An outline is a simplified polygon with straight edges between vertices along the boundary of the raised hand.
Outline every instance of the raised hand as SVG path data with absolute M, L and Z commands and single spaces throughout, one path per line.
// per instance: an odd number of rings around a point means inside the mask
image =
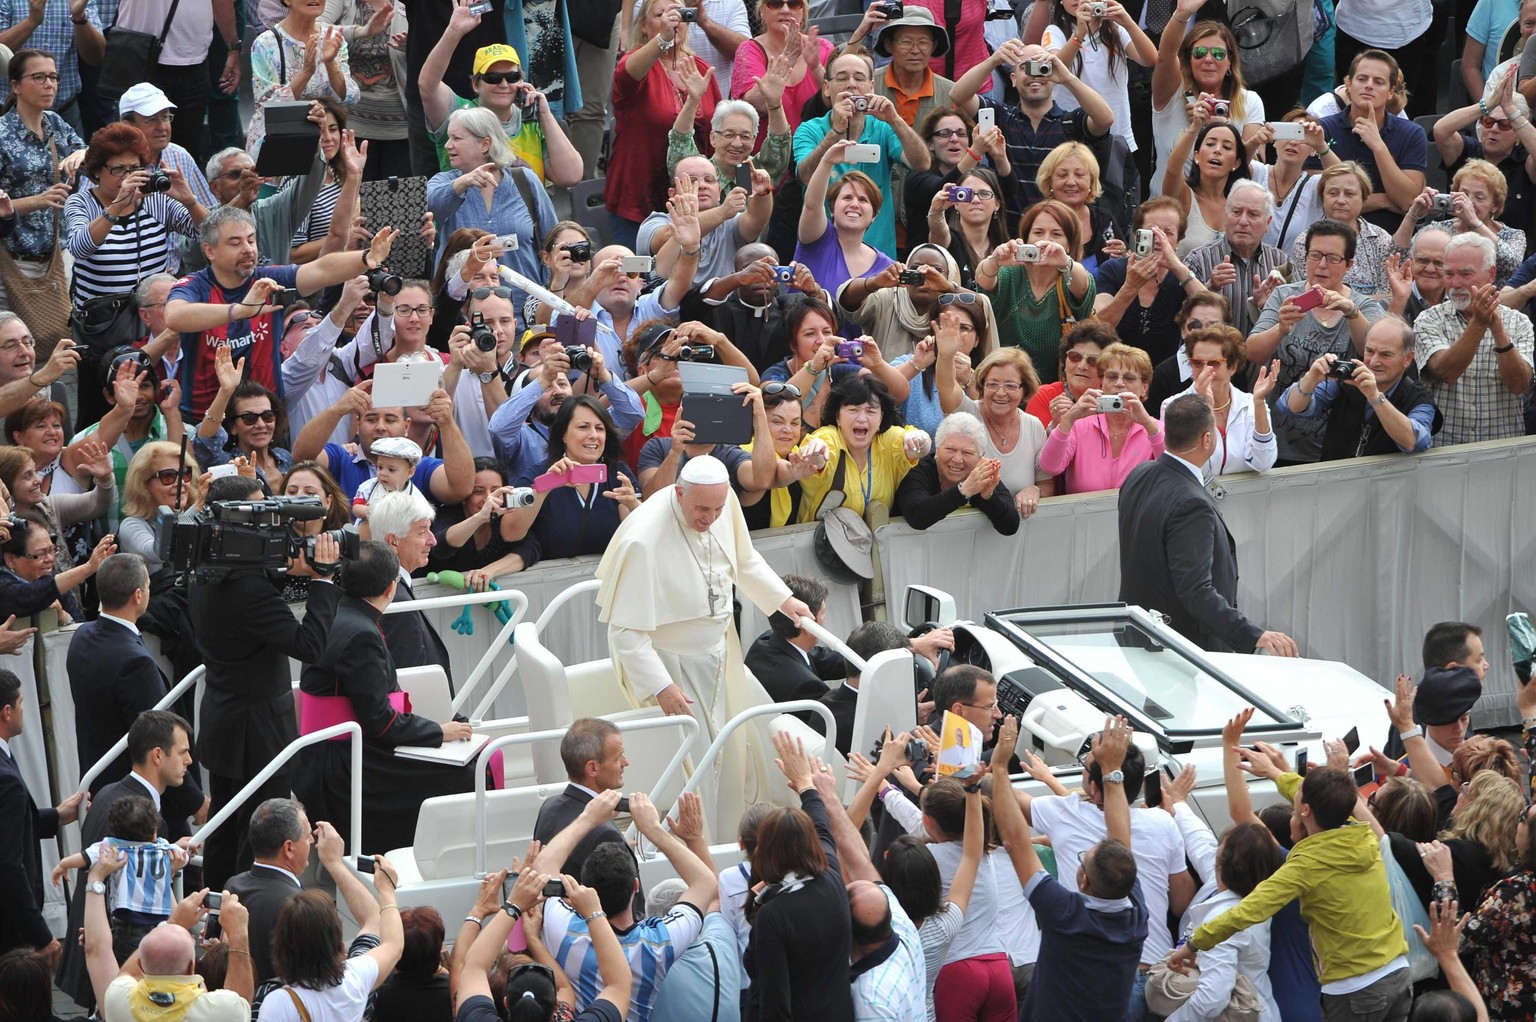
M 220 389 L 226 396 L 232 393 L 244 379 L 245 359 L 241 358 L 237 364 L 232 362 L 229 347 L 220 345 L 215 351 L 215 370 Z

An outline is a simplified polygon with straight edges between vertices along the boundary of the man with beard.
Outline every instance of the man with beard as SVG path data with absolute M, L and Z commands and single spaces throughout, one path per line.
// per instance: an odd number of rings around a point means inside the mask
M 204 220 L 199 230 L 208 268 L 182 278 L 171 291 L 165 312 L 167 326 L 182 333 L 182 410 L 201 417 L 220 388 L 211 356 L 216 347 L 227 347 L 233 362 L 245 361 L 246 375 L 282 396 L 284 388 L 280 370 L 282 332 L 281 301 L 288 290 L 310 293 L 382 266 L 398 231 L 388 226 L 379 229 L 367 250 L 334 252 L 303 265 L 269 265 L 257 277 L 257 224 L 249 212 L 222 206 Z
M 1521 312 L 1501 305 L 1495 278 L 1496 254 L 1493 241 L 1474 233 L 1458 234 L 1447 243 L 1445 257 L 1446 301 L 1422 313 L 1414 323 L 1419 340 L 1416 357 L 1431 396 L 1444 415 L 1444 427 L 1433 442 L 1435 447 L 1524 435 L 1524 397 L 1532 383 L 1533 330 L 1531 321 Z
M 766 170 L 753 170 L 751 193 L 733 184 L 727 192 L 714 164 L 704 156 L 689 156 L 678 163 L 676 173 L 679 183 L 690 182 L 697 188 L 701 252 L 692 280 L 696 285 L 733 270 L 738 249 L 758 238 L 771 217 L 773 209 L 773 181 Z M 665 274 L 679 257 L 680 250 L 667 212 L 652 212 L 641 225 L 637 237 L 637 250 L 656 256 L 656 272 Z
M 83 429 L 71 440 L 71 444 L 91 436 L 109 445 L 118 494 L 117 502 L 108 510 L 105 521 L 106 531 L 115 531 L 120 515 L 128 465 L 140 447 L 149 441 L 166 440 L 179 443 L 184 429 L 179 407 L 179 388 L 172 380 L 163 392 L 148 358 L 140 351 L 126 344 L 108 351 L 100 360 L 99 378 L 105 382 L 101 392 L 111 410 L 100 420 Z M 131 411 L 125 419 L 121 411 L 128 406 L 129 394 L 133 394 Z
M 1252 331 L 1253 325 L 1278 280 L 1270 274 L 1289 260 L 1283 252 L 1262 242 L 1273 217 L 1273 201 L 1267 188 L 1254 180 L 1235 182 L 1226 198 L 1224 229 L 1221 237 L 1190 252 L 1184 260 L 1187 267 L 1210 291 L 1223 295 L 1230 303 L 1232 324 L 1245 336 Z

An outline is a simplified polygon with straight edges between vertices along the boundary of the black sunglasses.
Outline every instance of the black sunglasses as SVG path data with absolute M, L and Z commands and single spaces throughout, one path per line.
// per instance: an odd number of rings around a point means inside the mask
M 154 478 L 163 485 L 171 485 L 179 479 L 190 480 L 193 476 L 193 470 L 189 467 L 184 467 L 180 469 L 163 469 L 154 473 Z
M 514 295 L 513 290 L 505 286 L 483 286 L 473 289 L 470 293 L 470 297 L 475 300 L 483 300 L 493 295 L 510 301 Z
M 481 81 L 494 86 L 506 83 L 516 84 L 521 82 L 523 77 L 521 71 L 511 71 L 507 72 L 485 72 L 478 76 Z
M 269 409 L 261 412 L 249 411 L 240 413 L 234 417 L 247 426 L 252 426 L 259 421 L 268 424 L 274 423 L 276 419 L 275 411 Z
M 797 400 L 803 396 L 799 388 L 788 382 L 773 381 L 764 384 L 761 389 L 763 397 L 772 397 L 784 393 Z

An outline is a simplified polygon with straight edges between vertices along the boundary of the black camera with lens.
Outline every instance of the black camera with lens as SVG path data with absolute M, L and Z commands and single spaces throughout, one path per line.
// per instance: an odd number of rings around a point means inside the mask
M 287 570 L 292 559 L 302 552 L 311 565 L 324 574 L 325 566 L 314 564 L 316 536 L 300 536 L 293 530 L 296 523 L 323 519 L 327 510 L 319 497 L 285 497 L 213 502 L 206 512 L 166 520 L 161 526 L 158 542 L 158 555 L 177 572 L 190 572 L 201 581 L 218 581 L 237 569 Z M 359 556 L 361 535 L 353 525 L 326 532 L 337 540 L 343 560 L 354 560 Z
M 691 345 L 683 344 L 679 349 L 676 355 L 672 360 L 680 362 L 705 361 L 713 361 L 716 357 L 716 350 L 714 345 Z
M 585 372 L 591 369 L 592 363 L 592 350 L 584 346 L 576 346 L 567 346 L 563 349 L 571 365 L 572 369 Z
M 931 769 L 933 764 L 933 757 L 927 746 L 923 741 L 914 738 L 909 740 L 905 752 L 907 762 L 918 776 Z M 886 739 L 882 736 L 875 744 L 870 757 L 872 762 L 879 762 Z
M 898 276 L 898 284 L 902 286 L 923 286 L 926 281 L 925 276 L 921 270 L 902 270 Z
M 483 313 L 473 313 L 469 329 L 471 340 L 480 351 L 487 352 L 494 352 L 497 348 L 497 340 L 493 331 L 484 324 Z
M 164 193 L 169 191 L 172 185 L 171 179 L 165 171 L 158 169 L 150 169 L 144 189 L 145 193 L 154 192 Z
M 401 275 L 391 273 L 382 267 L 366 270 L 367 285 L 372 292 L 394 296 L 403 289 L 404 279 Z
M 588 241 L 581 241 L 560 245 L 561 249 L 569 253 L 572 262 L 590 262 L 593 256 L 592 243 Z
M 1327 378 L 1340 381 L 1347 381 L 1352 379 L 1355 372 L 1360 363 L 1354 360 L 1341 359 L 1335 362 L 1330 368 Z

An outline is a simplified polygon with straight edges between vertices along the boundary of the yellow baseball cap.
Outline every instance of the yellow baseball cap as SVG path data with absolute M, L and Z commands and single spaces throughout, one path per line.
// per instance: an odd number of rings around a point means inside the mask
M 493 44 L 479 49 L 475 55 L 472 73 L 477 76 L 482 74 L 493 65 L 499 62 L 510 62 L 521 68 L 521 59 L 515 48 L 506 44 Z

